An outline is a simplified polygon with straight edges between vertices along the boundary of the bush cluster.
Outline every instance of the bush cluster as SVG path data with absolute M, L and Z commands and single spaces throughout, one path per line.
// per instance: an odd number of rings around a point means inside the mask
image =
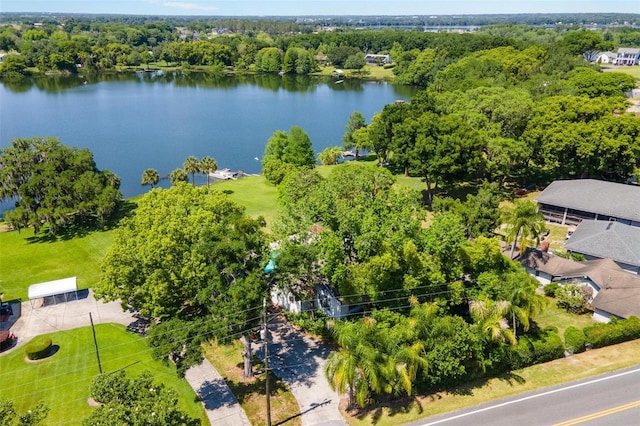
M 285 311 L 285 316 L 287 320 L 304 331 L 309 334 L 325 337 L 330 337 L 331 333 L 327 327 L 328 316 L 322 311 L 318 310 L 314 312 L 315 320 L 312 317 L 310 312 L 306 311 L 299 314 Z
M 622 320 L 617 320 L 613 319 L 608 323 L 602 323 L 589 326 L 584 328 L 584 333 L 586 337 L 586 341 L 594 348 L 598 348 L 620 343 L 635 339 L 640 338 L 640 319 L 636 317 L 629 317 L 628 319 Z
M 557 331 L 558 330 L 546 329 L 539 333 L 526 336 L 519 337 L 517 345 L 511 349 L 509 364 L 511 369 L 520 369 L 532 365 L 547 362 L 564 356 L 564 345 Z
M 41 359 L 49 355 L 51 351 L 52 345 L 52 341 L 50 337 L 46 336 L 38 336 L 31 341 L 25 348 L 25 352 L 28 359 L 33 360 Z
M 553 282 L 544 286 L 544 292 L 547 297 L 551 297 L 554 298 L 556 297 L 556 293 L 560 286 L 557 282 Z
M 564 331 L 564 336 L 566 349 L 572 353 L 579 353 L 585 350 L 586 337 L 584 331 L 574 326 L 570 326 Z

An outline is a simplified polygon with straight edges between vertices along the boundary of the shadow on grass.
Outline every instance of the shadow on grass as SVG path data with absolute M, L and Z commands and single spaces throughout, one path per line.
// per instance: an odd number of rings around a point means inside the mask
M 413 397 L 407 397 L 394 400 L 384 401 L 380 401 L 371 406 L 364 408 L 355 408 L 351 410 L 346 410 L 348 414 L 360 420 L 365 420 L 369 418 L 372 424 L 376 424 L 383 418 L 392 418 L 396 415 L 409 413 L 415 411 L 419 417 L 425 412 L 424 403 L 436 403 L 443 398 L 441 391 L 433 393 L 420 395 Z M 473 396 L 476 392 L 480 392 L 490 380 L 496 378 L 513 386 L 514 384 L 522 385 L 527 381 L 521 376 L 508 371 L 502 374 L 478 380 L 449 389 L 442 391 L 457 396 Z
M 94 232 L 104 232 L 117 228 L 121 220 L 127 217 L 131 216 L 138 204 L 125 200 L 120 205 L 115 215 L 102 223 L 95 220 L 87 220 L 77 224 L 72 224 L 61 228 L 54 234 L 50 233 L 48 226 L 44 226 L 39 233 L 31 237 L 26 238 L 26 241 L 31 244 L 36 243 L 50 243 L 60 241 L 67 241 L 76 238 L 86 236 Z
M 408 397 L 386 402 L 381 402 L 373 406 L 362 409 L 360 408 L 355 408 L 351 410 L 347 410 L 347 412 L 360 420 L 370 417 L 372 424 L 376 424 L 384 417 L 392 418 L 394 415 L 405 414 L 415 410 L 417 413 L 422 414 L 424 411 L 423 403 L 415 397 Z M 435 394 L 431 396 L 433 401 L 440 399 L 439 395 Z
M 251 397 L 257 395 L 266 396 L 265 376 L 262 374 L 255 376 L 255 380 L 248 382 L 227 381 L 227 384 L 237 399 L 240 404 L 242 404 Z M 284 383 L 284 382 L 277 377 L 271 372 L 269 372 L 269 378 L 270 394 L 274 394 L 289 391 Z

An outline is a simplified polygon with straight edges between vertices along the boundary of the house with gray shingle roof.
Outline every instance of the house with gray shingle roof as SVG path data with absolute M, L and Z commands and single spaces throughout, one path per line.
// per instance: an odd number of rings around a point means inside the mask
M 565 248 L 569 251 L 582 254 L 589 260 L 607 258 L 612 259 L 622 268 L 631 272 L 640 273 L 640 227 L 630 226 L 619 222 L 607 221 L 583 220 L 565 244 Z
M 615 262 L 609 259 L 602 259 L 579 262 L 563 258 L 535 249 L 528 249 L 519 260 L 526 270 L 545 285 L 551 282 L 557 282 L 561 285 L 568 284 L 575 284 L 583 286 L 589 286 L 593 291 L 593 298 L 589 301 L 594 310 L 593 316 L 596 321 L 607 322 L 611 317 L 626 318 L 633 316 L 640 317 L 640 276 L 628 272 L 619 267 Z
M 624 224 L 640 227 L 640 186 L 636 185 L 616 183 L 592 179 L 580 179 L 576 180 L 558 180 L 551 183 L 536 199 L 540 211 L 547 221 L 557 223 L 576 226 L 583 220 L 617 221 Z

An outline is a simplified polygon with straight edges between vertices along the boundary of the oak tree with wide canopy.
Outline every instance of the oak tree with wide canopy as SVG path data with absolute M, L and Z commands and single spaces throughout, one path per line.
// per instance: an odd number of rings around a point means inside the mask
M 86 225 L 94 222 L 103 223 L 115 213 L 122 196 L 119 191 L 120 179 L 108 170 L 98 170 L 90 150 L 66 146 L 57 138 L 48 137 L 44 138 L 37 137 L 29 139 L 14 139 L 9 147 L 0 149 L 0 200 L 16 199 L 16 208 L 5 213 L 5 220 L 17 229 L 32 226 L 37 234 L 44 224 L 48 225 L 49 233 L 54 234 L 63 228 L 75 225 Z
M 142 315 L 160 320 L 160 330 L 167 331 L 154 334 L 153 327 L 150 333 L 155 355 L 162 358 L 169 357 L 178 365 L 179 373 L 198 360 L 199 344 L 210 336 L 217 336 L 222 339 L 233 338 L 253 326 L 252 318 L 257 317 L 254 307 L 261 307 L 267 284 L 261 275 L 265 257 L 265 243 L 262 228 L 265 220 L 246 217 L 243 208 L 223 194 L 200 187 L 181 183 L 169 189 L 153 189 L 142 197 L 134 216 L 124 219 L 114 235 L 114 243 L 103 260 L 101 280 L 94 289 L 96 295 L 106 300 L 121 300 L 123 307 L 138 309 Z

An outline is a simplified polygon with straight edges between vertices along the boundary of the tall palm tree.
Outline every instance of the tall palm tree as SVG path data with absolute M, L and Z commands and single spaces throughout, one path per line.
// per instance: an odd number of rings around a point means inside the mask
M 200 161 L 194 156 L 190 156 L 185 159 L 183 165 L 184 173 L 192 175 L 192 184 L 195 185 L 195 173 L 199 173 L 201 170 Z
M 170 174 L 170 180 L 172 185 L 175 186 L 179 183 L 182 182 L 188 182 L 188 178 L 184 170 L 182 169 L 174 169 Z
M 322 165 L 337 165 L 338 161 L 342 154 L 342 150 L 338 147 L 334 146 L 335 147 L 329 147 L 325 149 L 318 154 L 318 158 Z
M 527 242 L 533 239 L 538 246 L 540 239 L 540 235 L 545 231 L 545 220 L 543 215 L 537 211 L 537 206 L 533 201 L 527 200 L 515 200 L 515 206 L 511 209 L 504 211 L 504 222 L 507 226 L 507 241 L 512 243 L 510 257 L 512 258 L 517 244 L 519 244 L 520 250 L 520 254 L 524 253 L 527 246 Z
M 200 171 L 206 175 L 207 179 L 207 187 L 209 187 L 210 182 L 210 178 L 209 173 L 211 173 L 216 171 L 218 166 L 216 161 L 212 157 L 206 156 L 201 159 L 200 164 Z
M 541 312 L 546 302 L 545 297 L 536 292 L 538 282 L 524 273 L 513 272 L 506 274 L 504 283 L 505 291 L 505 295 L 509 304 L 507 309 L 512 321 L 514 337 L 516 333 L 517 326 L 516 319 L 522 324 L 525 331 L 529 329 L 531 320 L 539 313 Z
M 153 187 L 159 182 L 160 177 L 157 171 L 158 170 L 152 169 L 154 168 L 149 168 L 143 171 L 141 182 L 142 185 L 151 185 L 153 189 Z
M 356 401 L 363 408 L 372 393 L 390 392 L 388 377 L 390 369 L 389 361 L 372 343 L 375 339 L 374 333 L 375 322 L 369 318 L 355 323 L 347 323 L 337 324 L 333 330 L 335 336 L 341 348 L 330 355 L 325 366 L 325 374 L 332 388 L 340 393 L 348 392 L 350 409 Z
M 469 302 L 469 307 L 470 313 L 476 327 L 482 337 L 489 342 L 495 342 L 508 343 L 512 345 L 516 343 L 515 329 L 509 329 L 508 322 L 505 317 L 509 312 L 509 307 L 510 303 L 506 301 L 492 301 L 486 296 Z

